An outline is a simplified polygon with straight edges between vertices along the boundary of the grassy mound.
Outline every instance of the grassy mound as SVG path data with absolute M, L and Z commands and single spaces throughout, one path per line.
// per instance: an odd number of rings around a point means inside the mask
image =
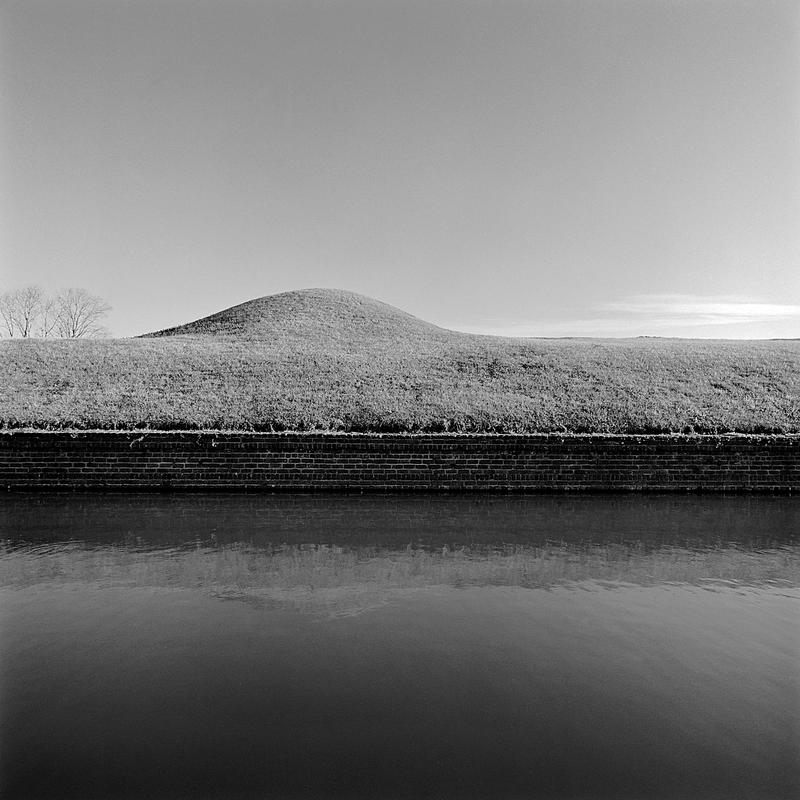
M 249 301 L 187 324 L 148 334 L 142 338 L 176 336 L 223 336 L 255 341 L 281 342 L 285 345 L 301 340 L 308 346 L 322 346 L 333 341 L 341 346 L 360 348 L 370 340 L 379 339 L 414 343 L 426 339 L 436 339 L 448 332 L 385 303 L 352 292 L 328 289 L 311 289 L 268 296 Z
M 312 430 L 407 432 L 775 432 L 800 433 L 800 341 L 725 341 L 656 339 L 580 340 L 509 339 L 449 332 L 367 297 L 329 290 L 308 290 L 254 300 L 189 324 L 132 340 L 11 340 L 0 343 L 0 426 L 38 428 Z

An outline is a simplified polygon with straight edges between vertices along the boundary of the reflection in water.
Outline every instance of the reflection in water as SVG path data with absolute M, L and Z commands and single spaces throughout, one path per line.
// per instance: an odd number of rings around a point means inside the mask
M 791 497 L 649 496 L 422 497 L 42 495 L 8 495 L 0 504 L 0 793 L 4 797 L 539 797 L 790 798 L 800 791 L 800 503 Z
M 330 610 L 334 602 L 340 613 L 355 613 L 361 601 L 370 609 L 377 602 L 387 602 L 403 590 L 435 586 L 509 586 L 549 588 L 593 581 L 605 584 L 650 585 L 661 583 L 679 583 L 702 586 L 800 587 L 800 548 L 787 546 L 756 551 L 720 546 L 695 550 L 666 546 L 654 549 L 616 544 L 514 546 L 430 550 L 408 547 L 404 550 L 383 550 L 373 547 L 343 547 L 335 545 L 287 545 L 266 549 L 243 545 L 225 545 L 215 548 L 201 546 L 152 550 L 119 546 L 92 546 L 71 543 L 7 549 L 0 561 L 0 584 L 26 586 L 54 581 L 58 583 L 82 582 L 105 586 L 200 588 L 218 597 L 291 602 L 308 607 L 318 605 Z

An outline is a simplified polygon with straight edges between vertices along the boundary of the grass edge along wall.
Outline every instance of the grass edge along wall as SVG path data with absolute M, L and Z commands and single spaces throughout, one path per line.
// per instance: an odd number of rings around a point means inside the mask
M 800 435 L 414 435 L 202 432 L 0 431 L 0 486 L 9 489 L 210 490 L 315 491 L 544 491 L 549 490 L 800 491 Z

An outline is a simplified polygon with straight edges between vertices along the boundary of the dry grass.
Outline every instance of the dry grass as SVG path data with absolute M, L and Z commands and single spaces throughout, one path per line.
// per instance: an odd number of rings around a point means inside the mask
M 364 297 L 320 290 L 265 298 L 155 338 L 94 341 L 5 341 L 0 344 L 0 425 L 6 428 L 312 430 L 396 432 L 585 432 L 638 433 L 695 432 L 800 433 L 800 341 L 508 339 L 448 332 Z

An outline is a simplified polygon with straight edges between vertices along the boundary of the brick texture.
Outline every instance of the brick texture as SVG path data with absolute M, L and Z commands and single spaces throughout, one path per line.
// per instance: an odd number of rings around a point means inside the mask
M 9 489 L 246 489 L 250 490 L 465 491 L 616 490 L 800 491 L 800 436 L 761 436 L 477 435 L 473 436 L 194 432 L 52 432 L 8 431 L 0 433 L 0 486 Z

